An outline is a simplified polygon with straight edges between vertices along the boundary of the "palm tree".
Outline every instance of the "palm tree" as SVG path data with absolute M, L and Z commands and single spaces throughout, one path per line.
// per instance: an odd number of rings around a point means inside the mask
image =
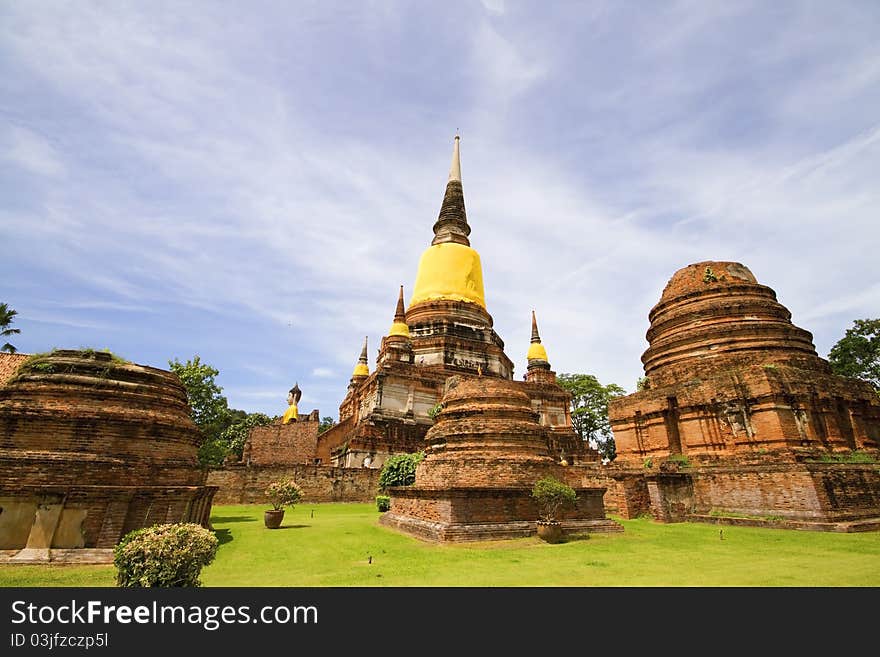
M 8 307 L 7 303 L 0 303 L 0 330 L 0 337 L 5 337 L 11 335 L 20 333 L 20 329 L 14 328 L 9 328 L 13 321 L 14 316 L 17 315 L 17 311 Z M 0 351 L 6 351 L 10 353 L 14 353 L 18 350 L 14 346 L 7 342 L 0 349 Z

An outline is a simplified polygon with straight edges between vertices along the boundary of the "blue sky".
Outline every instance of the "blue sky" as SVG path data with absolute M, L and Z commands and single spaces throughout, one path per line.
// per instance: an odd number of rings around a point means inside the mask
M 82 347 L 107 348 L 138 363 L 159 367 L 197 355 L 220 370 L 217 380 L 234 408 L 280 415 L 294 381 L 304 390 L 300 409 L 335 416 L 366 334 L 373 368 L 379 340 L 391 324 L 399 284 L 410 295 L 420 254 L 429 244 L 443 194 L 455 131 L 460 131 L 463 182 L 473 245 L 482 255 L 488 309 L 522 378 L 533 308 L 552 364 L 557 372 L 587 372 L 632 391 L 640 374 L 649 314 L 671 274 L 690 263 L 708 259 L 741 261 L 791 309 L 793 322 L 811 332 L 822 357 L 856 318 L 877 317 L 880 306 L 880 5 L 876 2 L 446 2 L 33 2 L 0 3 L 0 300 L 17 309 L 15 345 L 23 352 Z

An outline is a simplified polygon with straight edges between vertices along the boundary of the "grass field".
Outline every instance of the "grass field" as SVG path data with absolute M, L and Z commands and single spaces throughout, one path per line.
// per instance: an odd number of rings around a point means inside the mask
M 880 587 L 880 533 L 845 534 L 724 526 L 722 539 L 717 525 L 687 523 L 664 525 L 647 519 L 623 520 L 624 533 L 596 535 L 551 546 L 535 538 L 476 544 L 440 545 L 426 543 L 378 525 L 378 513 L 372 504 L 307 504 L 288 509 L 281 529 L 267 530 L 262 523 L 263 506 L 215 506 L 211 519 L 221 543 L 215 561 L 202 571 L 203 586 L 286 586 L 309 587 L 337 586 L 450 587 L 485 586 L 522 587 L 544 586 L 717 587 Z M 0 565 L 0 586 L 114 586 L 115 570 L 112 566 L 18 566 Z

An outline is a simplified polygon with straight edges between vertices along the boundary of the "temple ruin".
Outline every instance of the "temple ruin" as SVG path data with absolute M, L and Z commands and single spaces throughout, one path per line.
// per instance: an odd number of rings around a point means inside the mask
M 374 372 L 369 370 L 366 340 L 339 412 L 339 423 L 319 437 L 316 458 L 320 463 L 346 467 L 381 467 L 388 454 L 421 451 L 441 399 L 447 378 L 460 374 L 513 380 L 513 364 L 504 351 L 504 343 L 493 328 L 493 320 L 486 307 L 480 256 L 471 246 L 461 179 L 459 136 L 455 137 L 449 176 L 439 215 L 433 226 L 434 238 L 420 258 L 413 294 L 405 308 L 403 286 L 399 290 L 396 307 L 388 334 L 382 338 Z M 525 394 L 545 431 L 549 453 L 568 462 L 589 462 L 598 460 L 598 453 L 577 436 L 571 426 L 569 394 L 556 383 L 533 316 L 533 336 L 528 358 L 529 365 L 525 380 L 512 383 Z
M 514 382 L 503 378 L 454 376 L 447 380 L 447 389 L 436 424 L 426 433 L 425 457 L 417 467 L 415 484 L 391 488 L 391 510 L 380 517 L 381 524 L 433 541 L 493 540 L 528 536 L 535 533 L 538 508 L 531 496 L 532 487 L 540 479 L 551 476 L 572 486 L 577 494 L 576 507 L 566 511 L 560 520 L 566 533 L 622 531 L 622 526 L 606 518 L 603 501 L 604 487 L 583 487 L 576 469 L 559 464 L 549 453 L 547 434 L 551 429 L 539 424 L 527 393 Z
M 757 282 L 752 272 L 740 263 L 707 261 L 689 265 L 674 274 L 649 316 L 648 348 L 642 357 L 646 379 L 643 390 L 611 402 L 609 412 L 618 455 L 614 468 L 621 488 L 622 509 L 633 515 L 648 507 L 655 518 L 666 521 L 689 519 L 770 524 L 775 526 L 850 531 L 880 528 L 880 472 L 877 467 L 880 444 L 880 398 L 868 383 L 832 374 L 829 363 L 817 355 L 809 332 L 792 324 L 790 312 L 778 302 L 774 290 Z
M 192 521 L 208 528 L 214 487 L 205 485 L 206 472 L 197 464 L 197 449 L 203 437 L 191 418 L 185 390 L 174 373 L 119 360 L 107 352 L 58 350 L 18 361 L 8 380 L 0 383 L 0 538 L 0 560 L 12 562 L 112 562 L 113 548 L 128 531 L 159 523 Z

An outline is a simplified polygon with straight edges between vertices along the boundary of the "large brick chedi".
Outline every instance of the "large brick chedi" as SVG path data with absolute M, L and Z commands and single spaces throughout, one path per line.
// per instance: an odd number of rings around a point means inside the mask
M 710 262 L 692 264 L 675 273 L 649 315 L 648 348 L 642 357 L 646 378 L 645 390 L 613 401 L 608 408 L 618 454 L 617 465 L 641 468 L 647 473 L 652 511 L 658 518 L 673 519 L 691 515 L 749 515 L 818 523 L 816 527 L 880 517 L 880 478 L 876 465 L 855 462 L 875 459 L 880 442 L 880 398 L 867 382 L 832 374 L 828 362 L 818 356 L 809 332 L 792 324 L 790 314 L 770 287 L 759 284 L 749 269 L 737 262 Z
M 569 511 L 561 521 L 567 530 L 618 531 L 622 527 L 605 517 L 602 488 L 580 487 L 580 477 L 551 457 L 548 447 L 548 428 L 540 425 L 527 393 L 513 381 L 499 378 L 454 376 L 449 379 L 437 422 L 426 434 L 426 456 L 417 468 L 415 485 L 391 488 L 391 510 L 380 518 L 381 523 L 430 540 L 449 541 L 481 540 L 525 536 L 535 533 L 538 510 L 531 496 L 531 488 L 542 477 L 553 476 L 572 485 L 578 493 L 577 507 Z
M 0 391 L 0 537 L 0 553 L 8 560 L 97 561 L 112 559 L 112 549 L 122 536 L 134 529 L 164 522 L 193 522 L 208 526 L 212 497 L 217 488 L 205 486 L 206 472 L 198 466 L 196 452 L 202 436 L 190 417 L 185 390 L 176 376 L 170 372 L 125 362 L 101 352 L 57 350 L 49 355 L 29 359 Z

